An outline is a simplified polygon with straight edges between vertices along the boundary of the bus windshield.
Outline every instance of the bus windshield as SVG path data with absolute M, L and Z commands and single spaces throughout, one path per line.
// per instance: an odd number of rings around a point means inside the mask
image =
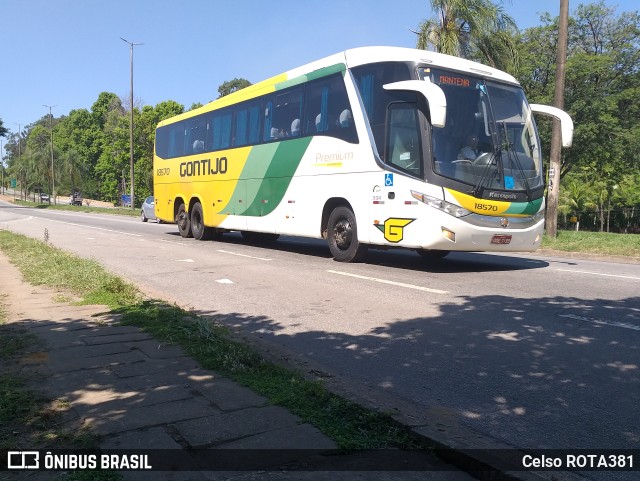
M 472 194 L 481 196 L 484 189 L 526 192 L 529 197 L 532 191 L 543 187 L 542 164 L 539 140 L 530 108 L 520 87 L 507 85 L 460 73 L 426 67 L 417 69 L 420 79 L 428 78 L 444 91 L 447 101 L 447 119 L 445 127 L 433 129 L 433 170 L 436 174 L 470 185 Z

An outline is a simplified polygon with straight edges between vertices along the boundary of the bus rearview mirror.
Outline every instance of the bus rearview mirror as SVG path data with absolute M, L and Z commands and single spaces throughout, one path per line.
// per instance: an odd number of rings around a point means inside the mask
M 444 127 L 446 123 L 446 110 L 447 106 L 446 97 L 442 89 L 437 85 L 433 83 L 427 77 L 423 80 L 410 80 L 391 83 L 383 85 L 384 90 L 391 90 L 412 91 L 420 93 L 427 101 L 429 108 L 432 126 L 440 128 Z
M 572 119 L 567 113 L 562 110 L 552 106 L 537 104 L 530 104 L 531 110 L 535 113 L 553 117 L 557 119 L 561 122 L 561 127 L 562 147 L 570 147 L 572 144 L 572 140 L 574 128 Z

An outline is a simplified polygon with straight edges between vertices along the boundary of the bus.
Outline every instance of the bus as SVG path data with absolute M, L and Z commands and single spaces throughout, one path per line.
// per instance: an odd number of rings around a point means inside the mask
M 544 178 L 541 148 L 533 111 L 560 119 L 563 145 L 570 147 L 574 126 L 567 113 L 550 106 L 529 104 L 519 83 L 509 74 L 472 61 L 428 51 L 394 47 L 361 47 L 335 54 L 268 79 L 157 124 L 153 168 L 156 218 L 176 223 L 181 236 L 204 240 L 218 237 L 227 232 L 238 231 L 254 242 L 270 242 L 283 235 L 325 239 L 335 260 L 345 262 L 361 261 L 368 248 L 406 247 L 430 259 L 440 259 L 452 251 L 533 251 L 540 245 L 544 226 Z M 475 145 L 465 145 L 470 138 Z

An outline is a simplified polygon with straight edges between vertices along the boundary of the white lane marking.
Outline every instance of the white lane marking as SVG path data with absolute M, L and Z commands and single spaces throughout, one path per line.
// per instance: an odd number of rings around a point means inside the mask
M 60 223 L 85 228 L 103 231 L 126 235 L 137 237 L 142 237 L 141 235 L 132 233 L 126 232 L 110 229 L 97 227 L 74 223 L 63 221 L 51 219 L 45 219 L 48 221 Z
M 359 279 L 372 281 L 380 283 L 386 284 L 417 290 L 433 293 L 440 294 L 449 294 L 449 292 L 444 290 L 434 289 L 416 285 L 397 282 L 384 279 L 377 278 L 366 276 L 359 275 L 341 271 L 328 270 L 327 272 L 345 276 L 352 277 Z
M 10 220 L 6 221 L 2 221 L 2 223 L 12 223 L 26 221 L 33 219 L 33 216 L 28 216 L 22 219 Z
M 230 279 L 222 278 L 224 279 L 219 279 L 214 282 L 216 282 L 222 284 L 235 284 Z
M 179 245 L 187 245 L 186 243 L 173 241 L 162 239 L 155 239 L 155 241 L 162 242 Z
M 192 259 L 179 259 L 181 260 L 176 260 L 176 262 L 181 262 L 192 263 L 195 261 Z
M 621 275 L 610 274 L 593 272 L 576 270 L 570 269 L 553 269 L 555 270 L 565 272 L 594 275 L 609 277 L 619 278 L 635 280 L 640 280 L 640 277 Z
M 560 314 L 559 317 L 567 318 L 581 321 L 588 322 L 600 325 L 604 325 L 640 331 L 640 326 L 627 323 L 620 322 L 614 321 L 607 321 L 594 318 L 590 318 L 576 315 L 572 314 Z
M 260 260 L 265 261 L 270 261 L 273 259 L 253 256 L 244 254 L 236 253 L 224 250 L 219 250 L 216 251 L 218 252 L 233 255 L 243 257 Z

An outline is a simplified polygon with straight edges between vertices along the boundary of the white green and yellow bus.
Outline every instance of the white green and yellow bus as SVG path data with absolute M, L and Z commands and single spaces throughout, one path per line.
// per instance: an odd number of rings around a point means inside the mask
M 335 260 L 347 262 L 360 260 L 369 246 L 413 248 L 426 257 L 439 258 L 451 251 L 533 251 L 540 245 L 544 220 L 544 178 L 540 143 L 532 112 L 539 112 L 562 120 L 563 145 L 570 146 L 573 128 L 569 115 L 550 106 L 529 105 L 518 82 L 512 76 L 481 64 L 428 51 L 389 47 L 362 47 L 336 54 L 287 72 L 228 95 L 202 107 L 161 122 L 157 127 L 154 160 L 155 213 L 159 220 L 176 223 L 181 236 L 204 240 L 235 230 L 256 241 L 271 241 L 281 234 L 325 239 Z

